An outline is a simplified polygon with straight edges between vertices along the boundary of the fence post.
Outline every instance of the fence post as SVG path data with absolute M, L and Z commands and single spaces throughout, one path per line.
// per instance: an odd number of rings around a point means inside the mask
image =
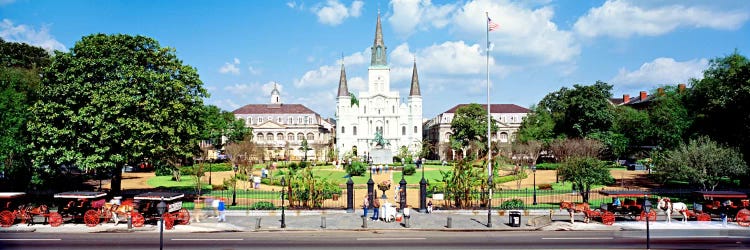
M 404 178 L 403 172 L 402 174 L 402 178 L 400 182 L 399 181 L 400 186 L 399 191 L 399 199 L 400 209 L 402 209 L 406 208 L 406 199 L 407 201 L 406 192 L 406 186 L 407 182 Z
M 351 178 L 351 176 L 350 175 L 346 184 L 347 186 L 347 208 L 346 212 L 349 213 L 353 213 L 354 211 L 353 206 L 354 208 L 354 190 L 353 186 L 354 184 Z
M 428 212 L 427 211 L 427 203 L 426 199 L 427 193 L 426 188 L 427 182 L 424 177 L 423 175 L 422 178 L 420 182 L 420 203 L 419 212 L 424 213 Z

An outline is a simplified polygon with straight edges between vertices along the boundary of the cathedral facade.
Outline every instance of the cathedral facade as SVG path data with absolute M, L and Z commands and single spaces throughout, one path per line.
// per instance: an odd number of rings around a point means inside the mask
M 376 147 L 374 141 L 377 133 L 386 143 L 383 147 L 390 150 L 395 156 L 402 147 L 406 147 L 412 154 L 420 151 L 422 146 L 422 102 L 416 65 L 416 61 L 414 62 L 409 95 L 406 103 L 401 103 L 400 92 L 391 90 L 390 73 L 390 68 L 387 63 L 387 48 L 384 44 L 381 25 L 380 14 L 378 14 L 374 42 L 371 48 L 371 63 L 368 69 L 368 89 L 359 93 L 354 100 L 348 89 L 345 69 L 342 61 L 340 80 L 338 90 L 336 112 L 336 148 L 339 158 L 349 155 L 365 156 Z

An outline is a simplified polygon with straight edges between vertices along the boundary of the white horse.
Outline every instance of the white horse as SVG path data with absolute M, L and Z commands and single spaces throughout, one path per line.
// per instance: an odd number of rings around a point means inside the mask
M 676 213 L 680 213 L 683 217 L 683 223 L 686 223 L 687 219 L 687 213 L 688 209 L 687 205 L 681 202 L 672 203 L 669 198 L 664 197 L 664 198 L 659 199 L 658 205 L 658 209 L 664 211 L 667 216 L 667 222 L 671 222 L 671 214 Z

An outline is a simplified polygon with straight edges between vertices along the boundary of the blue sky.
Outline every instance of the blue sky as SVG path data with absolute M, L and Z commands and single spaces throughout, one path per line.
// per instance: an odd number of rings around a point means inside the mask
M 485 11 L 501 28 L 490 33 L 490 62 L 491 102 L 510 103 L 528 107 L 552 91 L 575 84 L 588 85 L 600 80 L 614 85 L 613 96 L 635 95 L 642 90 L 650 92 L 660 86 L 687 82 L 689 78 L 699 77 L 711 59 L 728 55 L 736 49 L 743 55 L 750 56 L 750 1 L 734 0 L 695 1 L 691 0 L 628 1 L 624 0 L 592 1 L 515 1 L 501 0 L 445 1 L 413 0 L 369 1 L 336 0 L 318 1 L 167 1 L 62 1 L 0 0 L 0 36 L 7 41 L 25 42 L 52 50 L 69 50 L 83 36 L 94 33 L 146 35 L 157 39 L 161 45 L 175 48 L 180 59 L 197 69 L 211 96 L 205 102 L 230 111 L 246 104 L 269 102 L 273 82 L 279 83 L 283 103 L 302 103 L 325 117 L 333 117 L 341 59 L 344 55 L 350 91 L 356 94 L 365 88 L 377 13 L 381 11 L 385 43 L 388 48 L 392 87 L 407 97 L 413 59 L 417 61 L 424 104 L 424 118 L 431 118 L 459 103 L 486 103 Z

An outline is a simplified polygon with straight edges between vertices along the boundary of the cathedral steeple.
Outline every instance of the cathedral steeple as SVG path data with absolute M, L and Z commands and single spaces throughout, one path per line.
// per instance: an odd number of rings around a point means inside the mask
M 271 103 L 274 104 L 280 104 L 281 102 L 280 97 L 280 93 L 277 88 L 277 84 L 275 83 L 274 82 L 274 87 L 272 91 L 271 92 Z
M 382 32 L 380 14 L 378 10 L 376 29 L 374 43 L 371 49 L 372 50 L 371 61 L 371 66 L 387 66 L 387 60 L 386 56 L 387 52 L 387 48 L 384 43 L 383 38 Z
M 338 95 L 336 96 L 349 96 L 348 88 L 347 85 L 346 74 L 344 65 L 343 56 L 342 58 L 341 69 L 339 86 L 338 91 Z
M 420 90 L 418 76 L 417 68 L 416 63 L 416 59 L 414 59 L 413 71 L 411 84 L 410 95 L 411 96 L 420 96 Z

